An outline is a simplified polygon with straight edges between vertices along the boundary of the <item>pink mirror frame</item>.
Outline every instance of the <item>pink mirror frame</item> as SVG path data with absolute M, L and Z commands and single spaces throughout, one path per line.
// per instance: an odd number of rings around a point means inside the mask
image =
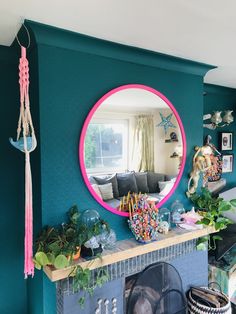
M 175 108 L 172 104 L 163 94 L 156 90 L 148 86 L 139 84 L 128 84 L 113 89 L 100 98 L 90 111 L 84 123 L 81 134 L 80 138 L 79 149 L 79 156 L 81 172 L 86 185 L 88 189 L 96 201 L 102 206 L 106 209 L 115 214 L 122 216 L 128 217 L 129 215 L 128 213 L 119 211 L 105 203 L 102 199 L 97 196 L 90 183 L 88 178 L 85 166 L 84 155 L 84 147 L 86 132 L 89 124 L 94 114 L 100 105 L 109 97 L 115 93 L 127 89 L 132 88 L 143 89 L 152 93 L 163 99 L 173 112 L 179 125 L 181 133 L 183 146 L 183 152 L 182 161 L 179 173 L 172 189 L 168 195 L 163 198 L 158 204 L 159 208 L 169 199 L 176 189 L 179 183 L 182 176 L 186 160 L 186 138 L 183 125 L 178 113 Z

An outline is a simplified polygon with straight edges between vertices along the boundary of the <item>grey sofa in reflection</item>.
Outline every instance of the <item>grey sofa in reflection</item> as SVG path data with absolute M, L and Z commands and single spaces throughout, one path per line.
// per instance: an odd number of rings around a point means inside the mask
M 157 199 L 157 203 L 166 196 L 160 194 L 164 182 L 164 184 L 173 180 L 174 176 L 171 176 L 159 173 L 151 172 L 127 172 L 123 173 L 116 173 L 111 175 L 95 176 L 90 176 L 89 179 L 91 185 L 95 185 L 99 186 L 111 183 L 112 187 L 113 197 L 109 199 L 104 200 L 107 204 L 114 208 L 118 207 L 120 203 L 120 199 L 125 196 L 130 192 L 146 194 L 152 197 Z

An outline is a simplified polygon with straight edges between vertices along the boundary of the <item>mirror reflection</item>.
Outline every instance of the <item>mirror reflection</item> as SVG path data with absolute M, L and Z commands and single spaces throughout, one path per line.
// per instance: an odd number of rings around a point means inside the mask
M 82 145 L 83 152 L 81 168 L 87 184 L 94 197 L 106 208 L 115 210 L 120 214 L 128 211 L 127 205 L 130 198 L 137 199 L 138 194 L 147 194 L 148 200 L 154 204 L 157 204 L 168 196 L 175 184 L 176 179 L 180 171 L 183 154 L 183 143 L 182 132 L 175 112 L 162 98 L 150 91 L 142 88 L 126 88 L 118 91 L 105 98 L 93 112 L 86 127 Z

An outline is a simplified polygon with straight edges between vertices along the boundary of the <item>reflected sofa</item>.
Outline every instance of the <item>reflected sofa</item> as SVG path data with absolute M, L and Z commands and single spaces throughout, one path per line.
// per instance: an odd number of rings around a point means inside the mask
M 175 176 L 172 176 L 160 173 L 150 172 L 135 172 L 131 172 L 117 173 L 108 175 L 90 176 L 89 180 L 95 192 L 109 205 L 114 208 L 116 208 L 119 206 L 121 198 L 125 196 L 130 192 L 146 194 L 156 199 L 158 203 L 162 199 L 169 193 L 173 186 L 175 181 Z

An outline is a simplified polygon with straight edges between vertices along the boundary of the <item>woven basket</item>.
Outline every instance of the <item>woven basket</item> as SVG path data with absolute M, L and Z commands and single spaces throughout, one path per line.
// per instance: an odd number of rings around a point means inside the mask
M 203 305 L 197 301 L 193 299 L 191 292 L 191 290 L 189 291 L 188 296 L 188 303 L 189 313 L 192 314 L 231 314 L 231 306 L 230 302 L 228 298 L 224 293 L 220 292 L 217 290 L 204 287 L 205 290 L 214 291 L 220 295 L 223 300 L 224 298 L 227 303 L 224 307 L 218 308 L 211 308 L 213 307 Z

